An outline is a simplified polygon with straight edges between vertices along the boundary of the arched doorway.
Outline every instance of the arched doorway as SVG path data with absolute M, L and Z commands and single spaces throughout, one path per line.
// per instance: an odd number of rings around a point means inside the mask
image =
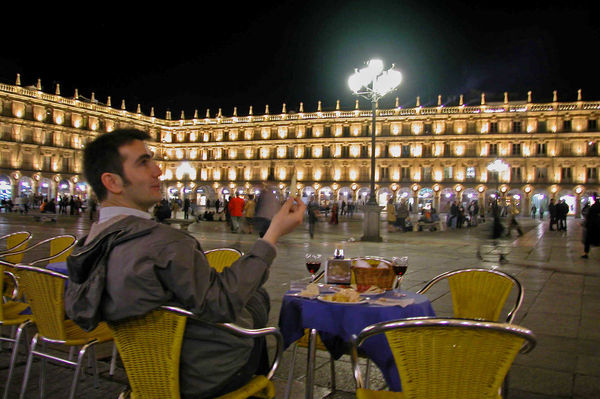
M 364 188 L 360 188 L 357 193 L 357 200 L 359 204 L 363 205 L 367 202 L 369 197 L 370 189 L 366 187 L 362 187 Z
M 306 204 L 307 204 L 312 200 L 310 199 L 316 198 L 315 191 L 315 189 L 311 186 L 305 186 L 302 190 L 301 195 L 302 201 Z
M 5 175 L 0 175 L 0 200 L 8 201 L 8 200 L 12 198 L 12 185 L 10 177 L 9 177 Z
M 568 215 L 575 215 L 577 198 L 575 194 L 572 190 L 561 190 L 557 197 L 559 202 L 560 201 L 565 201 L 569 208 L 569 212 Z
M 22 176 L 18 184 L 18 196 L 21 197 L 28 197 L 32 196 L 33 192 L 33 179 L 30 179 L 32 178 L 26 176 Z
M 418 208 L 419 214 L 422 209 L 430 209 L 433 205 L 434 193 L 432 189 L 430 188 L 423 188 L 418 192 L 417 196 L 418 204 Z
M 450 207 L 452 204 L 456 199 L 456 191 L 451 188 L 445 188 L 441 190 L 440 195 L 440 208 L 438 213 L 447 213 L 450 211 Z

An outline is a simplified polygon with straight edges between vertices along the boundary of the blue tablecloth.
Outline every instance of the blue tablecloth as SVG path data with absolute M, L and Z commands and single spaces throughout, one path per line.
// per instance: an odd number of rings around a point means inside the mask
M 49 263 L 46 267 L 47 269 L 58 272 L 63 274 L 68 275 L 68 271 L 67 267 L 66 262 L 57 262 L 53 263 Z
M 427 297 L 406 291 L 402 291 L 406 298 L 413 298 L 415 302 L 405 307 L 397 306 L 382 306 L 367 304 L 355 304 L 329 303 L 318 300 L 286 295 L 284 296 L 280 313 L 279 327 L 284 337 L 284 344 L 286 348 L 303 336 L 305 329 L 316 329 L 329 352 L 337 359 L 347 351 L 351 336 L 356 335 L 365 327 L 380 322 L 415 317 L 434 317 L 435 313 Z M 366 340 L 360 348 L 381 370 L 390 389 L 394 391 L 401 391 L 401 386 L 393 357 L 384 335 L 377 335 Z M 392 295 L 386 292 L 385 296 Z

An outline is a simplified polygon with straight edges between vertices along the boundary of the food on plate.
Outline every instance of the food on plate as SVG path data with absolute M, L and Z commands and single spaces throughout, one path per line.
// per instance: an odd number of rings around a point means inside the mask
M 378 294 L 385 293 L 383 289 L 375 285 L 359 284 L 357 284 L 355 290 L 362 294 Z
M 339 290 L 339 291 L 332 295 L 328 295 L 323 298 L 326 300 L 336 302 L 359 302 L 361 299 L 359 293 L 355 290 L 351 288 L 344 288 Z
M 319 288 L 317 284 L 311 283 L 303 290 L 298 294 L 301 296 L 313 297 L 319 295 Z

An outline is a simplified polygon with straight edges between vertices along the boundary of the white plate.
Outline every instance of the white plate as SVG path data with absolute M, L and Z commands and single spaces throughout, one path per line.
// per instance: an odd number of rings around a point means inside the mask
M 317 299 L 323 302 L 336 304 L 349 305 L 357 305 L 367 303 L 367 301 L 365 298 L 361 298 L 358 302 L 343 302 L 335 301 L 331 300 L 325 296 L 322 296 L 322 295 L 317 297 Z

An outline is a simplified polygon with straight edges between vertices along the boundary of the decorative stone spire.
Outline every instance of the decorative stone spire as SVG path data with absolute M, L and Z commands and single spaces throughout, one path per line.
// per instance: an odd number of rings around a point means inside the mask
M 462 93 L 459 97 L 459 104 L 460 106 L 464 105 L 464 96 Z
M 416 107 L 420 107 L 421 106 L 420 101 L 420 96 L 417 96 L 416 101 Z
M 268 115 L 269 113 L 269 105 L 267 104 L 265 108 L 265 115 Z
M 532 91 L 528 91 L 528 93 L 527 102 L 530 103 L 532 102 Z
M 154 107 L 151 107 L 151 109 L 150 116 L 153 117 L 155 116 L 155 112 Z
M 220 108 L 219 107 L 217 117 L 220 118 L 222 118 L 222 109 Z
M 79 98 L 78 90 L 76 87 L 74 94 L 74 99 L 78 100 Z
M 438 98 L 437 105 L 440 106 L 442 105 L 442 97 L 440 93 L 438 96 Z
M 235 117 L 239 116 L 237 114 L 237 107 L 234 107 L 233 112 L 233 116 Z
M 287 104 L 283 103 L 282 110 L 282 114 L 285 114 L 287 112 L 286 109 L 286 105 Z
M 553 102 L 557 102 L 557 92 L 555 89 L 553 92 Z
M 95 97 L 95 93 L 93 91 L 91 94 L 91 102 L 95 103 L 96 101 Z
M 111 104 L 111 98 L 112 97 L 108 96 L 107 101 L 107 106 L 109 107 L 113 106 Z
M 508 92 L 504 92 L 504 104 L 508 104 Z
M 578 92 L 577 101 L 582 101 L 582 90 L 580 89 L 578 89 Z
M 122 110 L 126 110 L 125 100 L 123 99 L 121 104 L 121 108 Z
M 339 111 L 340 109 L 340 102 L 339 98 L 336 102 L 336 110 Z
M 17 75 L 15 85 L 17 86 L 21 86 L 21 82 L 20 75 L 18 72 Z
M 167 120 L 171 120 L 171 112 L 172 111 L 168 110 L 166 112 L 166 118 Z
M 58 83 L 57 82 L 56 87 L 55 94 L 58 96 L 60 96 L 60 84 Z
M 481 105 L 485 105 L 485 93 L 482 93 L 481 96 Z
M 319 99 L 318 103 L 318 107 L 317 109 L 319 112 L 322 111 L 322 103 Z
M 208 109 L 206 110 L 206 114 L 205 118 L 210 118 L 210 109 Z
M 303 102 L 300 102 L 299 111 L 301 113 L 305 112 L 304 111 L 304 109 Z
M 358 110 L 359 108 L 359 101 L 357 98 L 355 101 L 355 110 Z
M 253 115 L 253 108 L 252 104 L 249 108 L 249 114 L 250 116 Z
M 184 110 L 181 111 L 180 120 L 185 120 L 185 115 Z
M 400 107 L 399 102 L 399 97 L 396 97 L 395 100 L 395 108 L 399 108 Z
M 136 109 L 137 114 L 141 114 L 141 105 L 139 104 L 137 104 L 137 111 Z
M 199 110 L 195 109 L 194 114 L 194 119 L 198 119 L 198 111 Z
M 41 81 L 42 80 L 38 78 L 37 82 L 36 89 L 40 91 L 42 90 Z

